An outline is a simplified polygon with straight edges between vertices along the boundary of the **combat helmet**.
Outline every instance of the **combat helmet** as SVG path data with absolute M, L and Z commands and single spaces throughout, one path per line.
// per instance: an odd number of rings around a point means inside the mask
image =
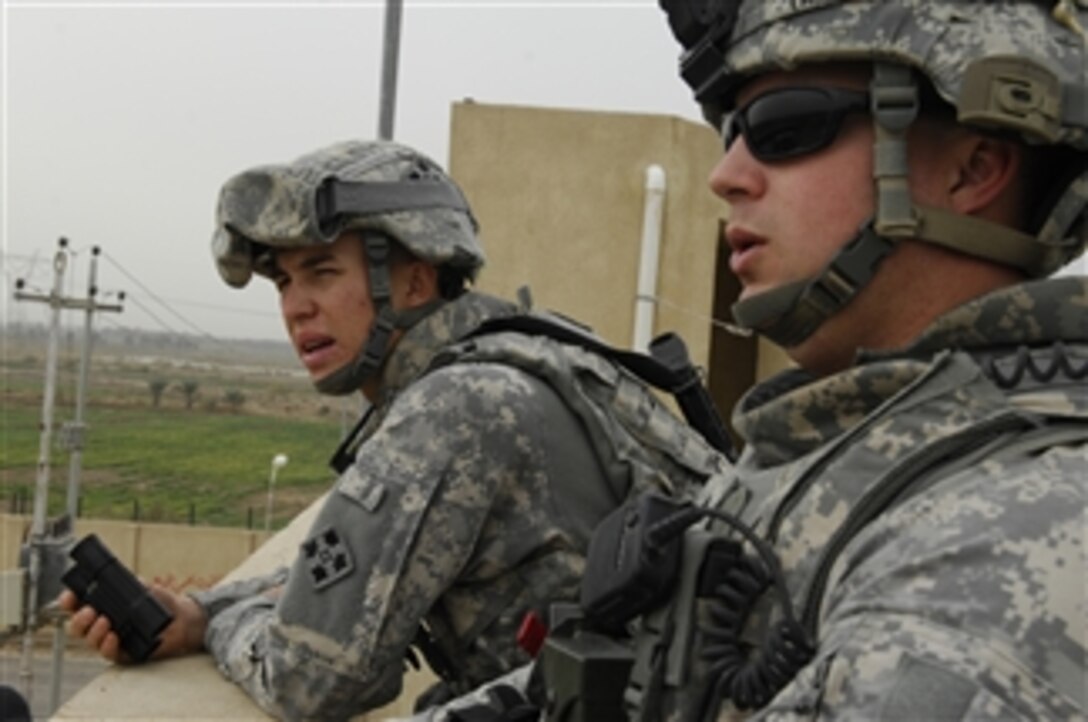
M 900 239 L 918 239 L 1017 268 L 1032 278 L 1047 276 L 1083 252 L 1088 238 L 1088 107 L 1087 0 L 659 0 L 682 47 L 681 72 L 711 125 L 721 128 L 734 108 L 736 91 L 743 82 L 764 73 L 811 63 L 855 61 L 874 65 L 868 100 L 876 134 L 873 174 L 876 192 L 874 215 L 819 275 L 742 300 L 733 309 L 737 321 L 788 347 L 800 343 L 843 306 L 873 277 L 876 267 Z M 941 100 L 953 108 L 960 124 L 1015 135 L 1027 144 L 1067 148 L 1068 155 L 1031 227 L 1026 232 L 914 203 L 909 195 L 906 135 L 920 108 L 918 74 L 924 76 Z
M 232 287 L 245 287 L 254 272 L 270 277 L 273 272 L 273 250 L 333 243 L 343 231 L 360 230 L 367 259 L 370 292 L 375 311 L 375 321 L 353 362 L 316 382 L 319 392 L 342 395 L 356 391 L 381 365 L 388 350 L 389 337 L 395 328 L 407 328 L 434 309 L 438 302 L 407 312 L 395 312 L 391 306 L 388 264 L 391 239 L 399 243 L 413 255 L 441 269 L 451 269 L 463 278 L 471 281 L 486 259 L 476 234 L 477 224 L 462 191 L 434 161 L 415 150 L 390 141 L 346 141 L 306 154 L 287 164 L 256 166 L 229 179 L 220 190 L 212 249 L 221 278 Z

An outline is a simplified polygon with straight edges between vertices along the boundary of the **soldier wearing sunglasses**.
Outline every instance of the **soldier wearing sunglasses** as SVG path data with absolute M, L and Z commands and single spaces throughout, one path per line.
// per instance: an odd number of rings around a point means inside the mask
M 733 413 L 748 444 L 735 472 L 756 497 L 738 517 L 773 548 L 791 602 L 776 606 L 768 593 L 758 600 L 728 661 L 721 650 L 732 642 L 720 612 L 730 602 L 713 592 L 685 608 L 673 603 L 673 619 L 703 611 L 710 619 L 684 643 L 698 670 L 684 683 L 637 667 L 629 689 L 658 689 L 640 696 L 704 720 L 748 710 L 763 718 L 938 719 L 1067 719 L 1083 717 L 1086 703 L 1085 500 L 1088 489 L 1088 283 L 1083 276 L 1049 278 L 1084 250 L 1088 232 L 1088 7 L 1084 3 L 938 0 L 863 2 L 663 2 L 683 50 L 681 69 L 706 117 L 723 131 L 724 153 L 710 175 L 710 187 L 730 205 L 725 237 L 743 292 L 733 311 L 737 321 L 782 345 L 799 366 L 751 390 Z M 774 635 L 795 621 L 796 635 Z
M 709 121 L 723 133 L 724 153 L 710 174 L 710 188 L 730 206 L 726 233 L 732 271 L 743 283 L 735 320 L 783 346 L 798 366 L 750 390 L 733 414 L 747 445 L 732 474 L 703 497 L 701 510 L 679 510 L 673 519 L 699 521 L 684 532 L 682 569 L 670 579 L 668 600 L 624 619 L 594 619 L 584 585 L 582 629 L 550 639 L 528 685 L 528 703 L 497 713 L 503 694 L 482 693 L 428 719 L 525 719 L 525 705 L 535 702 L 547 719 L 715 720 L 756 719 L 943 720 L 1084 719 L 1086 701 L 1086 498 L 1088 487 L 1088 279 L 1053 273 L 1083 252 L 1088 234 L 1088 6 L 1085 2 L 928 0 L 786 1 L 660 0 L 683 50 L 680 69 Z M 736 481 L 749 488 L 746 504 L 720 491 Z M 524 690 L 526 672 L 507 681 Z

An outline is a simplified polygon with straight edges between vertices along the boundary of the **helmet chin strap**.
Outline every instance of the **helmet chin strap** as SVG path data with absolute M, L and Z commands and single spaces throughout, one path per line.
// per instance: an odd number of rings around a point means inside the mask
M 825 321 L 844 307 L 875 274 L 879 264 L 895 247 L 892 237 L 913 236 L 918 224 L 909 192 L 906 141 L 907 130 L 916 117 L 919 109 L 917 85 L 908 67 L 876 62 L 870 88 L 871 107 L 876 133 L 873 170 L 877 197 L 877 217 L 865 222 L 818 276 L 790 283 L 741 301 L 733 306 L 732 311 L 738 325 L 757 331 L 786 349 L 803 342 Z
M 380 369 L 389 351 L 389 343 L 394 330 L 409 328 L 440 306 L 443 301 L 436 299 L 417 307 L 398 312 L 393 309 L 391 302 L 391 287 L 388 262 L 390 249 L 389 240 L 383 235 L 375 233 L 366 233 L 363 240 L 368 267 L 368 277 L 372 306 L 375 310 L 375 317 L 367 337 L 355 357 L 342 367 L 314 382 L 316 389 L 322 394 L 342 396 L 360 391 L 365 381 L 374 376 Z
M 804 341 L 826 320 L 846 305 L 875 274 L 878 265 L 895 247 L 894 242 L 876 232 L 871 221 L 863 225 L 849 243 L 840 250 L 819 276 L 786 284 L 735 303 L 732 308 L 733 317 L 740 326 L 755 330 L 781 346 L 788 348 Z

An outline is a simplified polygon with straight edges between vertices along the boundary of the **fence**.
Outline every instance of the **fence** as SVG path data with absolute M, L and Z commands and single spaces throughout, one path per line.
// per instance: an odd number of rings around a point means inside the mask
M 196 525 L 199 520 L 196 504 L 192 502 L 166 511 L 159 507 L 153 507 L 149 513 L 141 507 L 140 499 L 134 496 L 129 507 L 128 520 L 134 522 L 144 521 L 159 524 L 176 524 L 183 517 L 190 526 Z M 0 508 L 6 507 L 6 513 L 15 516 L 29 515 L 33 507 L 33 497 L 26 488 L 16 488 L 10 492 L 0 504 Z M 293 505 L 284 510 L 283 503 L 276 519 L 269 520 L 265 515 L 269 512 L 266 506 L 256 510 L 253 506 L 245 506 L 245 529 L 253 529 L 271 521 L 271 526 L 279 527 L 285 514 L 289 517 L 297 510 Z M 80 496 L 77 503 L 76 517 L 83 517 L 83 497 Z

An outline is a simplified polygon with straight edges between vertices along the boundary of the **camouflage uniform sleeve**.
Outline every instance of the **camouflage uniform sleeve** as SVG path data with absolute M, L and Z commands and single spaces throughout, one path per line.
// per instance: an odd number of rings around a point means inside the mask
M 938 720 L 1084 719 L 1086 635 L 1085 571 L 1088 566 L 1084 547 L 1086 447 L 1058 448 L 1008 467 L 994 462 L 951 477 L 875 522 L 851 543 L 837 565 L 840 575 L 826 595 L 817 656 L 756 718 L 761 720 L 834 719 L 896 720 Z M 719 719 L 736 719 L 728 710 Z
M 533 668 L 533 664 L 526 664 L 488 682 L 461 696 L 440 705 L 430 707 L 409 717 L 387 718 L 385 722 L 449 722 L 454 713 L 469 710 L 479 710 L 483 708 L 494 712 L 505 711 L 496 701 L 494 690 L 499 687 L 509 688 L 521 698 L 527 697 Z
M 286 567 L 282 567 L 269 574 L 219 585 L 211 589 L 193 592 L 189 594 L 204 610 L 209 619 L 213 618 L 233 605 L 251 598 L 256 595 L 281 586 L 286 582 L 288 570 Z
M 503 557 L 480 558 L 481 533 L 492 521 L 497 493 L 527 485 L 526 468 L 539 461 L 533 439 L 549 422 L 534 416 L 538 389 L 525 374 L 503 366 L 475 364 L 454 366 L 431 373 L 405 390 L 393 403 L 380 428 L 360 447 L 355 465 L 338 480 L 292 567 L 283 595 L 276 603 L 260 597 L 231 607 L 210 622 L 205 641 L 225 675 L 243 687 L 263 709 L 283 718 L 339 720 L 385 703 L 400 693 L 404 653 L 422 619 L 452 585 L 483 585 L 502 574 Z M 529 523 L 539 513 L 527 496 L 517 514 L 525 523 L 521 536 L 535 534 Z M 515 533 L 506 544 L 511 550 L 527 541 Z M 477 627 L 470 610 L 462 613 L 468 628 Z

